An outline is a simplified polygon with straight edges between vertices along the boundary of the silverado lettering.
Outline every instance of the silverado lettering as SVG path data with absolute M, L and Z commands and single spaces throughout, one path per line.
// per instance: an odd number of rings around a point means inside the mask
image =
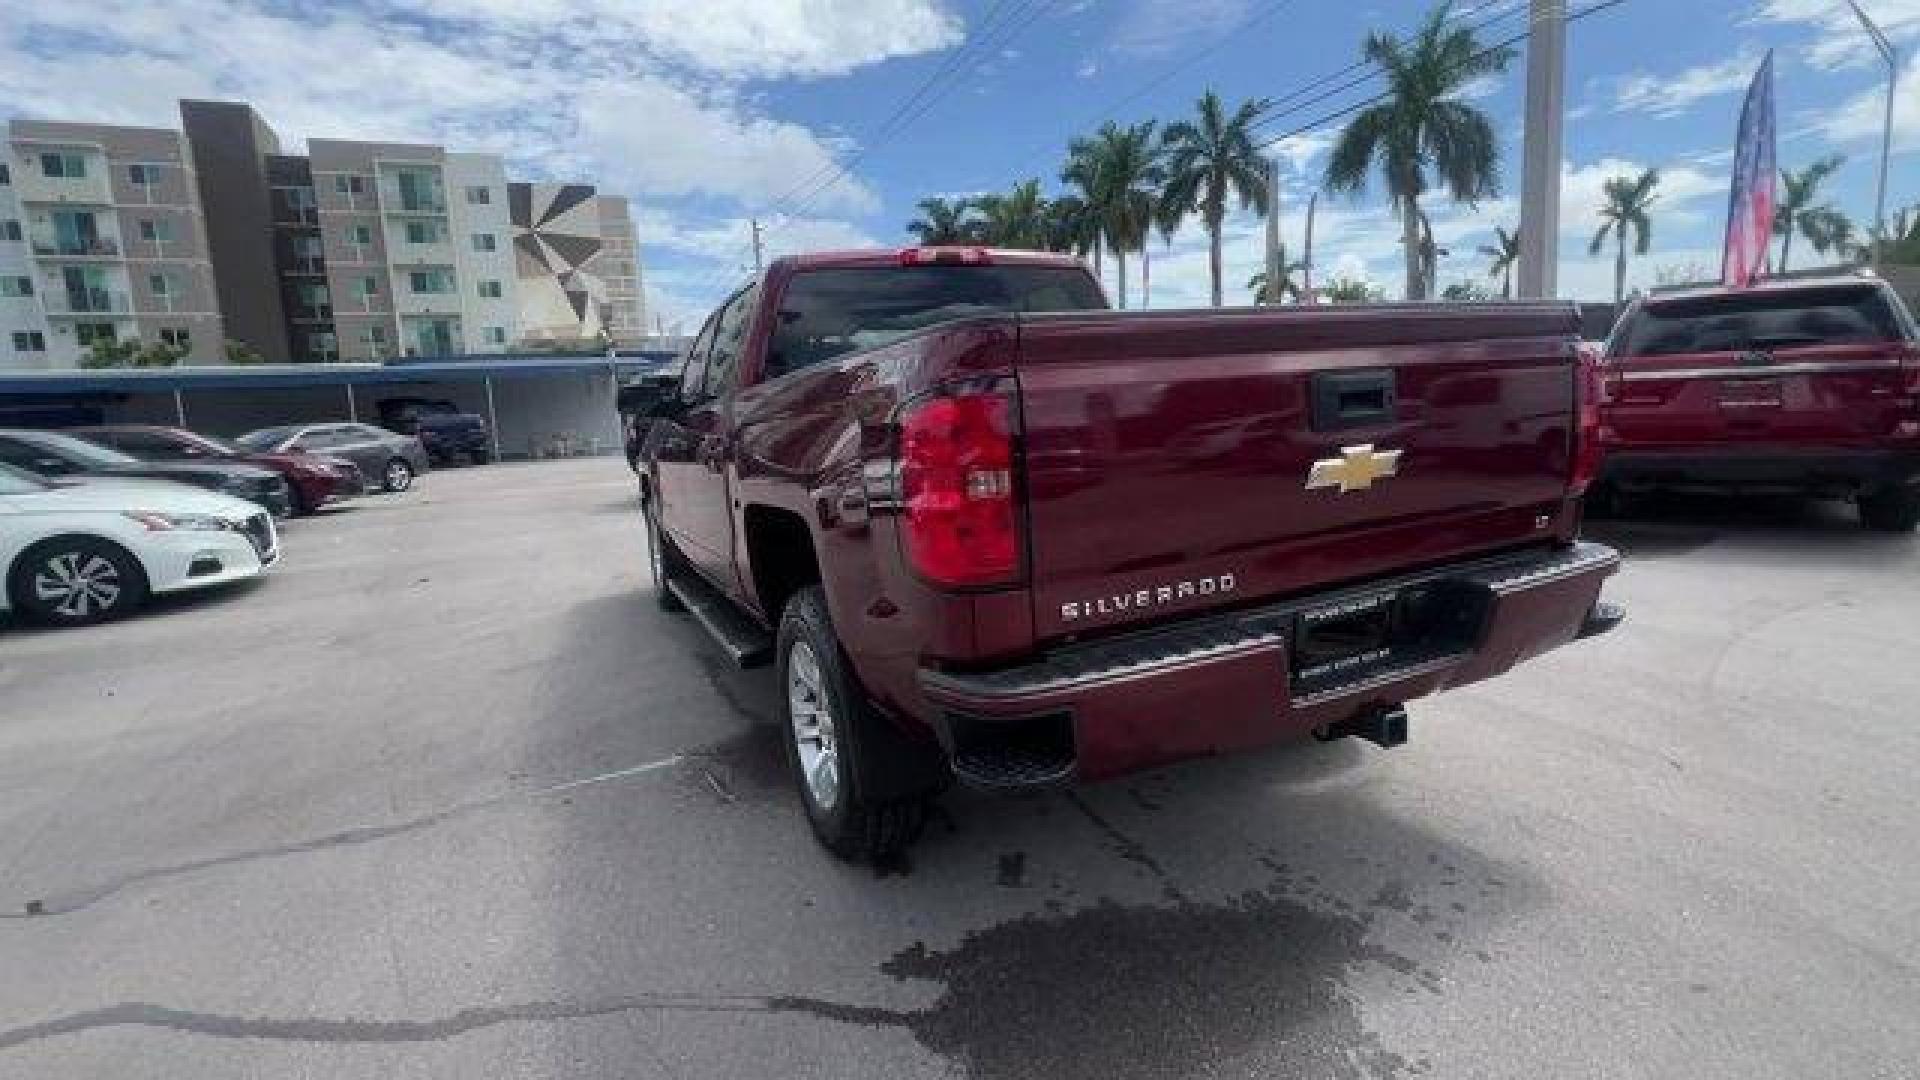
M 1080 261 L 1045 253 L 928 248 L 783 257 L 740 288 L 705 322 L 677 371 L 625 388 L 659 603 L 693 613 L 738 664 L 776 667 L 788 755 L 811 827 L 825 846 L 844 857 L 882 857 L 915 835 L 931 796 L 952 781 L 1017 790 L 1095 779 L 1309 734 L 1357 734 L 1389 746 L 1405 737 L 1403 701 L 1498 675 L 1527 658 L 1614 626 L 1621 614 L 1598 598 L 1618 556 L 1579 539 L 1580 497 L 1599 464 L 1594 373 L 1575 348 L 1578 317 L 1572 305 L 1527 303 L 1113 312 Z

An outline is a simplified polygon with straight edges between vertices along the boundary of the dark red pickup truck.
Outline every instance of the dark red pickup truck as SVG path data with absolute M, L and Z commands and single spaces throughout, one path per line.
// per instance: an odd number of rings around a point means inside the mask
M 1059 256 L 969 249 L 913 249 L 783 258 L 735 294 L 704 325 L 677 380 L 658 384 L 640 476 L 662 604 L 691 609 L 740 663 L 776 663 L 799 790 L 819 839 L 842 856 L 881 856 L 915 834 L 928 796 L 950 780 L 1008 789 L 1090 780 L 1291 737 L 1356 735 L 1390 746 L 1405 739 L 1403 701 L 1481 679 L 1620 620 L 1599 595 L 1617 554 L 1577 539 L 1581 492 L 1597 465 L 1595 403 L 1571 305 L 1468 305 L 1114 313 L 1082 264 Z
M 1652 295 L 1625 310 L 1609 339 L 1603 370 L 1602 440 L 1605 450 L 1603 493 L 1665 488 L 1785 490 L 1851 497 L 1857 502 L 1863 523 L 1880 530 L 1912 531 L 1920 521 L 1920 337 L 1894 290 L 1875 278 L 1782 279 L 1749 289 L 1707 288 Z

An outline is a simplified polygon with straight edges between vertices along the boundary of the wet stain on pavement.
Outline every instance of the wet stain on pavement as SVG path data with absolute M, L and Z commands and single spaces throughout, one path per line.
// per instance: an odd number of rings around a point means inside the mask
M 726 738 L 689 753 L 687 757 L 701 762 L 716 775 L 717 782 L 736 798 L 788 792 L 792 784 L 782 732 L 777 727 L 755 724 L 739 730 Z
M 975 1080 L 1030 1078 L 1186 1077 L 1220 1062 L 1278 1057 L 1261 1075 L 1385 1079 L 1413 1075 L 1417 1068 L 1367 1031 L 1341 984 L 1354 964 L 1372 962 L 1424 982 L 1419 964 L 1368 944 L 1362 921 L 1325 912 L 1287 895 L 1282 887 L 1218 905 L 1129 906 L 1107 901 L 1062 917 L 1027 916 L 975 933 L 947 952 L 916 945 L 893 956 L 881 970 L 901 980 L 934 980 L 945 987 L 932 1006 L 901 1018 L 920 1043 L 958 1063 Z

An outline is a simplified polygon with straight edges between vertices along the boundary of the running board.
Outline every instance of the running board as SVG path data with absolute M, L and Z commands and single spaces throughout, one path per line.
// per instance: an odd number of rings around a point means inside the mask
M 736 665 L 742 669 L 764 666 L 772 661 L 774 649 L 774 638 L 766 629 L 760 626 L 711 586 L 683 574 L 667 576 L 665 587 L 677 597 Z

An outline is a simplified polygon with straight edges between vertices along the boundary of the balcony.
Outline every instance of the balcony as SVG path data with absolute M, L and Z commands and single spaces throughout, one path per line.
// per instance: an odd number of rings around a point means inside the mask
M 456 252 L 450 240 L 414 243 L 402 239 L 397 243 L 389 244 L 388 251 L 392 262 L 399 265 L 416 266 L 456 266 Z
M 296 256 L 288 259 L 283 268 L 283 273 L 291 275 L 322 275 L 326 273 L 326 260 L 319 256 Z
M 293 306 L 289 313 L 291 319 L 296 322 L 331 322 L 333 318 L 333 306 L 329 304 L 306 304 Z
M 279 205 L 274 209 L 273 216 L 275 225 L 296 227 L 317 225 L 319 220 L 319 209 L 314 206 L 299 206 Z
M 34 254 L 41 257 L 67 259 L 116 259 L 120 257 L 120 249 L 117 240 L 106 237 L 78 240 L 52 240 L 36 236 L 32 242 Z
M 127 293 L 100 288 L 83 289 L 53 289 L 44 294 L 44 306 L 48 314 L 58 316 L 81 316 L 101 314 L 123 314 L 132 311 Z

